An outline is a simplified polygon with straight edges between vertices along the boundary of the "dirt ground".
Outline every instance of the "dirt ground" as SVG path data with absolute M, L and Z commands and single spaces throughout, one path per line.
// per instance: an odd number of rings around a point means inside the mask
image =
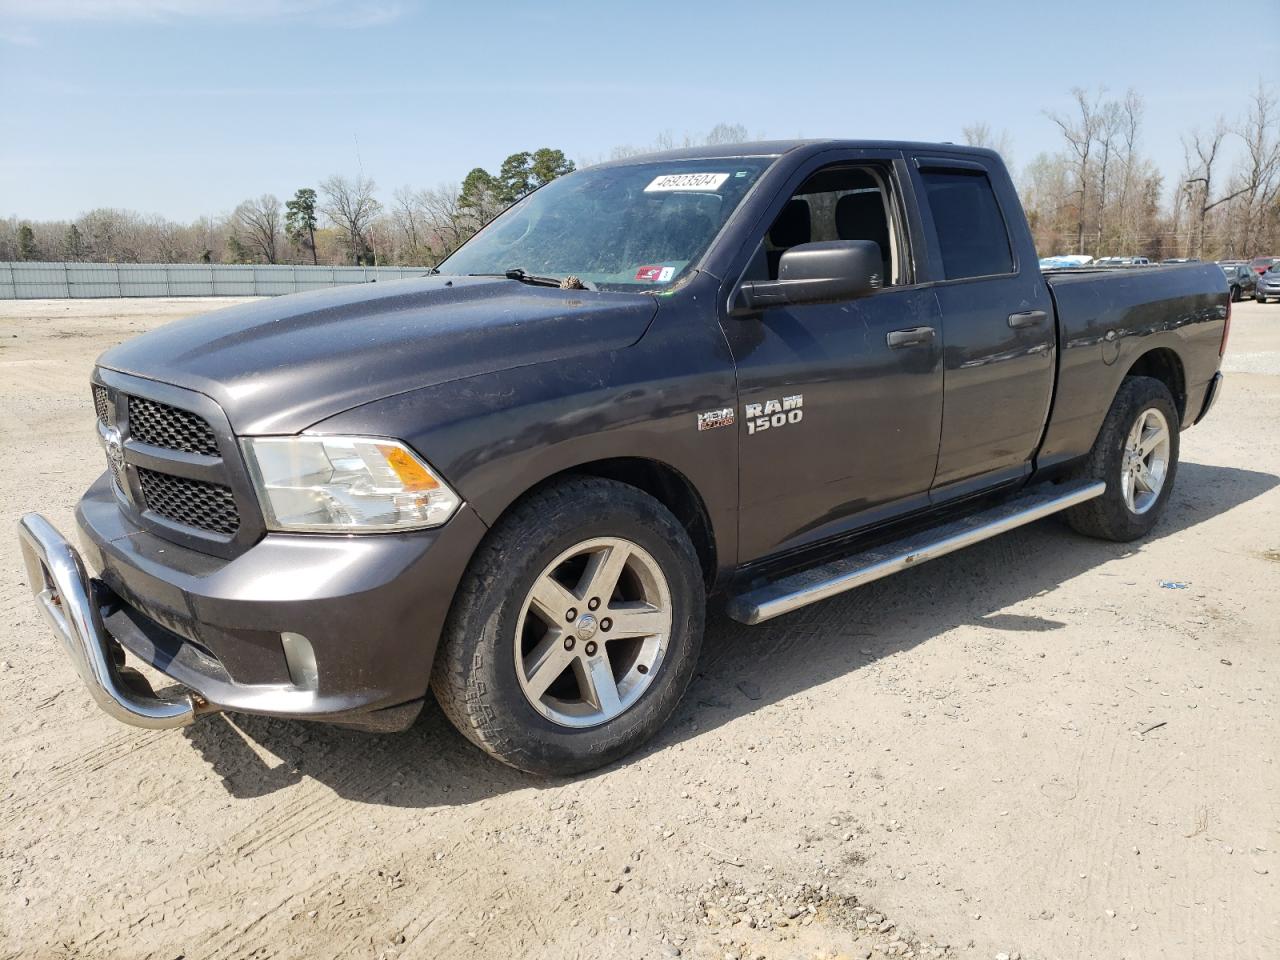
M 408 733 L 379 736 L 308 724 L 229 716 L 208 718 L 181 732 L 147 732 L 116 724 L 94 709 L 27 593 L 12 529 L 21 513 L 38 508 L 68 532 L 78 494 L 103 468 L 87 382 L 94 356 L 119 340 L 225 300 L 0 302 L 0 730 L 0 957 L 185 958 L 755 957 L 1262 958 L 1280 956 L 1280 649 L 1280 304 L 1236 306 L 1224 395 L 1209 421 L 1183 435 L 1182 465 L 1166 516 L 1149 540 L 1129 546 L 1089 541 L 1048 520 L 755 629 L 712 617 L 701 672 L 669 728 L 638 756 L 567 782 L 534 780 L 490 761 L 454 732 L 433 705 Z

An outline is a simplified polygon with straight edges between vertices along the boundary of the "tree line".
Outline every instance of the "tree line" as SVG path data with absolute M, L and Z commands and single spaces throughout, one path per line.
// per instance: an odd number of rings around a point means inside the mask
M 1171 182 L 1142 151 L 1145 103 L 1136 90 L 1110 98 L 1105 89 L 1072 91 L 1072 109 L 1045 116 L 1061 133 L 1063 149 L 1036 155 L 1015 177 L 1040 255 L 1071 253 L 1217 259 L 1280 252 L 1280 104 L 1261 80 L 1238 116 L 1217 118 L 1211 129 L 1192 128 L 1183 138 L 1185 161 Z M 477 166 L 460 183 L 428 188 L 401 187 L 382 199 L 373 178 L 337 174 L 301 188 L 284 202 L 270 193 L 244 200 L 230 214 L 183 223 L 109 207 L 90 211 L 71 221 L 0 220 L 0 260 L 121 262 L 288 263 L 435 266 L 508 205 L 542 185 L 577 168 L 560 149 L 546 147 L 510 154 L 493 173 Z M 622 145 L 592 163 L 681 146 L 734 143 L 751 139 L 743 125 L 720 123 L 701 136 L 663 134 L 646 146 Z M 1007 135 L 980 121 L 962 129 L 965 143 L 996 148 L 1008 159 L 1014 146 Z M 1227 157 L 1234 151 L 1239 158 L 1229 167 Z
M 1219 116 L 1208 130 L 1197 126 L 1182 136 L 1184 163 L 1170 181 L 1141 150 L 1145 107 L 1141 94 L 1131 89 L 1121 97 L 1108 97 L 1106 90 L 1072 90 L 1072 109 L 1046 115 L 1061 133 L 1063 149 L 1035 157 L 1023 170 L 1018 185 L 1040 255 L 1075 253 L 1093 256 L 1145 256 L 1155 259 L 1177 258 L 1224 259 L 1280 253 L 1280 106 L 1273 91 L 1261 81 L 1236 116 Z M 996 147 L 998 139 L 984 123 L 964 128 L 966 142 Z M 1239 158 L 1228 168 L 1227 157 L 1232 147 Z

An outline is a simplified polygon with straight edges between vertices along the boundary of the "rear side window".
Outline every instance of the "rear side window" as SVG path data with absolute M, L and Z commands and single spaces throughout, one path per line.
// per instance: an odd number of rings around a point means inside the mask
M 946 280 L 1013 273 L 1013 262 L 1008 232 L 989 180 L 983 172 L 964 170 L 924 170 L 921 174 L 935 225 Z

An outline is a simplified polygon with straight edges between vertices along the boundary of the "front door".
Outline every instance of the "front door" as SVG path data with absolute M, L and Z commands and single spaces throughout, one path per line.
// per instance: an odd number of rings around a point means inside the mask
M 740 433 L 740 562 L 745 562 L 819 540 L 925 505 L 936 465 L 942 414 L 942 344 L 940 315 L 933 292 L 913 287 L 896 187 L 900 172 L 887 157 L 882 162 L 824 166 L 805 179 L 784 204 L 761 243 L 746 278 L 775 277 L 779 259 L 788 247 L 815 240 L 872 239 L 882 246 L 885 286 L 877 293 L 844 303 L 773 307 L 749 318 L 725 318 L 725 331 L 736 362 L 739 382 L 738 428 Z

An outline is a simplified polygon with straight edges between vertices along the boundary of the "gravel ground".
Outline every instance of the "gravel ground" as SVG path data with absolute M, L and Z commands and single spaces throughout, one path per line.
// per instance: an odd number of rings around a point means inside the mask
M 576 780 L 536 781 L 493 763 L 465 743 L 431 706 L 408 733 L 384 736 L 254 717 L 212 716 L 179 733 L 127 729 L 95 711 L 27 595 L 13 535 L 0 536 L 0 792 L 0 957 L 178 958 L 691 957 L 1259 958 L 1280 956 L 1280 865 L 1277 682 L 1280 652 L 1280 305 L 1237 305 L 1224 395 L 1210 420 L 1183 436 L 1183 466 L 1165 518 L 1149 540 L 1128 546 L 1084 540 L 1050 519 L 755 629 L 712 617 L 701 672 L 667 731 L 632 759 Z M 103 468 L 86 381 L 95 355 L 120 340 L 220 300 L 0 302 L 1 523 L 38 508 L 68 531 L 77 495 Z

